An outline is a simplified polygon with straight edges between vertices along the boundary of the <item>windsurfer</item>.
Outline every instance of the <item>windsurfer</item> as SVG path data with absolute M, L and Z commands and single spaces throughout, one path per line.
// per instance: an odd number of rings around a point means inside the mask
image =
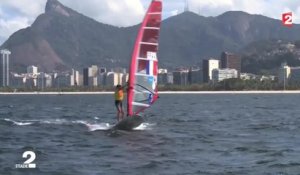
M 114 95 L 115 97 L 115 105 L 117 109 L 117 120 L 119 121 L 123 119 L 124 117 L 124 113 L 123 109 L 122 102 L 124 98 L 124 93 L 123 88 L 122 86 L 118 84 L 116 87 Z

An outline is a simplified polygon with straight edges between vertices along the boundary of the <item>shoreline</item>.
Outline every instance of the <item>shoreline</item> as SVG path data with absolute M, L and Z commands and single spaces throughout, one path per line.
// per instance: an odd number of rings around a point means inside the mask
M 161 94 L 300 94 L 300 90 L 284 90 L 286 91 L 281 90 L 279 91 L 162 91 L 158 93 Z M 115 93 L 111 91 L 103 92 L 97 91 L 99 92 L 0 92 L 0 95 L 93 95 L 97 94 L 102 95 L 109 94 L 111 94 Z

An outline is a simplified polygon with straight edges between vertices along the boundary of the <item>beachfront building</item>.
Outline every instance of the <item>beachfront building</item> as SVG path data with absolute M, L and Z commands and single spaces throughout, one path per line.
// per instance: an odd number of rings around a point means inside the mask
M 88 86 L 89 84 L 88 85 L 89 80 L 88 80 L 90 75 L 89 74 L 89 68 L 84 68 L 83 71 L 83 86 Z
M 105 81 L 105 85 L 110 86 L 115 86 L 119 84 L 123 84 L 123 82 L 122 82 L 124 74 L 122 73 L 112 72 L 108 72 L 106 75 Z M 126 77 L 126 74 L 125 75 Z
M 24 88 L 25 86 L 26 79 L 25 74 L 20 75 L 16 73 L 12 73 L 11 76 L 11 85 L 9 86 L 16 88 Z
M 122 79 L 122 85 L 125 85 L 129 80 L 129 75 L 130 74 L 127 73 L 123 74 Z
M 202 64 L 203 76 L 203 82 L 206 83 L 210 82 L 212 79 L 212 70 L 214 69 L 218 69 L 219 67 L 219 60 L 215 59 L 210 58 L 212 59 L 203 60 Z
M 25 78 L 24 87 L 28 89 L 32 89 L 32 88 L 36 87 L 36 77 L 25 75 Z
M 29 74 L 33 74 L 37 75 L 38 73 L 38 67 L 37 67 L 33 65 L 29 66 L 27 68 L 27 73 Z
M 34 76 L 31 74 L 26 74 L 28 73 L 22 74 L 12 73 L 11 76 L 11 87 L 18 88 L 30 88 L 30 89 L 35 87 L 36 85 L 36 75 Z
M 167 84 L 168 82 L 168 73 L 159 73 L 157 76 L 158 80 L 158 84 L 163 85 Z
M 240 79 L 245 80 L 253 80 L 257 79 L 257 75 L 250 73 L 241 73 L 240 75 Z
M 288 66 L 287 63 L 282 63 L 280 69 L 279 68 L 278 79 L 279 83 L 284 84 L 288 83 L 288 82 L 290 75 L 291 71 L 291 67 Z
M 226 52 L 222 52 L 221 55 L 221 61 L 220 68 L 225 69 L 225 68 L 234 69 L 238 71 L 238 78 L 241 72 L 241 57 L 238 55 L 232 53 Z
M 107 73 L 105 72 L 100 72 L 98 76 L 97 75 L 98 86 L 105 86 L 106 81 L 106 77 Z
M 262 81 L 274 81 L 276 77 L 273 75 L 261 75 L 263 76 L 259 76 L 259 80 Z
M 83 86 L 98 86 L 99 80 L 97 79 L 99 79 L 98 75 L 99 77 L 99 70 L 100 70 L 97 65 L 93 65 L 90 67 L 84 68 L 83 71 Z
M 81 85 L 80 82 L 80 75 L 79 71 L 77 71 L 73 69 L 71 71 L 70 80 L 71 78 L 70 82 L 70 86 L 80 86 Z
M 238 78 L 238 71 L 234 69 L 230 69 L 227 68 L 223 69 L 216 69 L 212 70 L 212 80 L 214 83 L 222 81 L 226 79 L 234 78 Z
M 290 73 L 289 82 L 299 84 L 300 82 L 300 67 L 291 67 L 290 69 Z
M 97 85 L 97 67 L 95 66 L 91 66 L 93 67 L 88 67 L 83 69 L 83 86 L 94 86 L 96 82 L 96 87 Z
M 5 87 L 10 85 L 10 82 L 9 77 L 10 79 L 10 74 L 9 70 L 10 64 L 9 57 L 11 53 L 9 50 L 5 49 L 1 50 L 0 51 L 0 87 Z
M 48 74 L 43 72 L 40 72 L 37 76 L 36 85 L 38 89 L 43 90 L 46 88 L 52 87 L 52 79 L 51 75 Z
M 168 72 L 167 75 L 167 84 L 174 84 L 174 80 L 173 73 L 172 72 Z
M 177 70 L 173 72 L 173 84 L 178 85 L 188 85 L 188 74 L 189 70 L 187 69 L 177 69 Z
M 96 65 L 91 65 L 93 66 L 89 67 L 89 72 L 90 70 L 89 75 L 92 77 L 97 77 L 99 70 L 98 66 Z
M 167 69 L 158 69 L 158 73 L 157 77 L 158 81 L 158 84 L 164 85 L 168 83 L 168 73 Z
M 126 68 L 118 67 L 117 68 L 113 68 L 111 71 L 116 73 L 120 73 L 125 74 L 127 73 Z
M 189 71 L 188 80 L 189 78 L 189 83 L 192 84 L 199 84 L 203 83 L 203 73 L 202 69 L 198 68 L 191 68 Z
M 61 72 L 59 73 L 53 73 L 51 76 L 53 81 L 52 86 L 56 88 L 60 88 L 58 89 L 65 87 L 70 87 L 71 83 L 71 74 L 68 72 Z
M 99 71 L 100 74 L 108 72 L 106 71 L 108 70 L 104 67 L 101 67 L 100 66 Z
M 88 85 L 91 86 L 98 86 L 98 76 L 90 76 L 92 77 L 88 77 Z

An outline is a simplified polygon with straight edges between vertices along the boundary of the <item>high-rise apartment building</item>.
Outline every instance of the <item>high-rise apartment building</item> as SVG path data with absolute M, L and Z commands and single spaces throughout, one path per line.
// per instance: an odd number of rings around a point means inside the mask
M 221 57 L 221 65 L 220 65 L 222 69 L 226 68 L 235 69 L 238 71 L 238 76 L 240 75 L 241 71 L 241 57 L 235 54 L 227 52 L 222 52 Z
M 0 50 L 0 87 L 4 87 L 9 86 L 9 69 L 10 65 L 9 61 L 9 57 L 11 53 L 9 50 L 3 49 L 5 50 Z
M 207 83 L 212 80 L 212 70 L 220 68 L 219 67 L 219 60 L 213 59 L 209 59 L 207 60 L 203 60 L 202 66 L 203 74 L 203 82 L 206 83 Z

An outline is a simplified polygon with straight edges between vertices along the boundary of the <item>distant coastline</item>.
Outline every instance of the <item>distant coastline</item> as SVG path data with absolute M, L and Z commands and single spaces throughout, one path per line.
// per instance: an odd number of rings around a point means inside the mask
M 283 91 L 283 90 L 278 91 L 271 90 L 267 91 L 162 91 L 158 93 L 161 94 L 300 94 L 300 90 L 287 90 Z M 42 92 L 36 91 L 38 92 L 0 92 L 0 95 L 93 95 L 97 94 L 102 95 L 109 94 L 113 94 L 113 92 L 111 91 L 107 91 L 83 92 Z

